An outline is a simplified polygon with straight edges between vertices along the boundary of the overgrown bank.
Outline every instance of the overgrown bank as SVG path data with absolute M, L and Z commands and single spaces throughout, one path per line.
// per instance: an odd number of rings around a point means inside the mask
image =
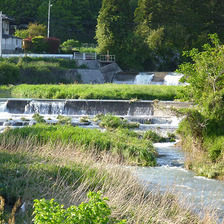
M 76 69 L 77 67 L 75 60 L 66 59 L 44 58 L 36 58 L 25 57 L 21 58 L 9 58 L 5 59 L 0 57 L 0 85 L 17 84 L 25 83 L 30 84 L 40 84 L 61 83 L 74 83 L 74 79 L 66 76 L 66 71 L 69 69 Z M 78 76 L 77 79 L 78 81 Z
M 94 152 L 87 154 L 82 147 L 72 143 L 64 144 L 60 144 L 60 142 L 48 143 L 40 145 L 33 144 L 35 136 L 29 136 L 25 137 L 25 134 L 19 139 L 10 130 L 11 136 L 7 141 L 8 135 L 1 139 L 0 144 L 0 167 L 1 183 L 0 194 L 6 199 L 7 209 L 11 210 L 12 205 L 20 195 L 22 203 L 25 203 L 25 212 L 18 211 L 16 218 L 16 223 L 23 223 L 25 221 L 31 224 L 33 200 L 42 198 L 49 199 L 53 198 L 58 202 L 66 206 L 79 205 L 81 201 L 86 201 L 86 194 L 89 190 L 94 191 L 101 190 L 104 196 L 110 198 L 108 203 L 112 211 L 110 219 L 126 219 L 128 223 L 192 223 L 215 223 L 215 218 L 206 213 L 203 219 L 198 217 L 188 208 L 179 202 L 178 197 L 168 192 L 161 194 L 158 189 L 152 189 L 152 192 L 145 190 L 132 175 L 115 165 L 111 157 L 106 152 L 100 161 Z
M 29 85 L 23 84 L 23 85 L 7 87 L 2 86 L 0 89 L 0 94 L 6 92 L 10 93 L 12 97 L 33 98 L 38 98 L 61 99 L 110 99 L 133 100 L 139 100 L 137 99 L 146 100 L 156 100 L 154 99 L 163 100 L 173 100 L 178 97 L 179 91 L 184 88 L 181 86 L 163 86 L 141 85 L 134 85 L 112 84 L 93 84 L 95 85 L 87 84 L 71 84 L 67 85 L 63 84 L 57 85 Z
M 184 97 L 188 100 L 193 100 L 197 107 L 193 110 L 182 111 L 181 114 L 185 115 L 185 119 L 181 123 L 178 131 L 182 138 L 183 148 L 190 151 L 190 157 L 186 164 L 188 168 L 196 171 L 199 175 L 224 180 L 224 143 L 223 145 L 224 137 L 224 88 L 224 65 L 223 61 L 224 55 L 224 49 L 216 35 L 210 35 L 211 43 L 203 46 L 203 51 L 199 52 L 198 49 L 194 49 L 184 54 L 191 58 L 192 63 L 186 63 L 181 65 L 179 70 L 184 76 L 184 81 L 187 81 L 190 85 L 184 88 Z

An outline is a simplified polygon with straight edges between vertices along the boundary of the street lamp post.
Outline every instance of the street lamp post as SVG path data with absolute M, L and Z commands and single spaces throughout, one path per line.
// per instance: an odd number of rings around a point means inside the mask
M 2 11 L 0 11 L 0 57 L 2 57 Z
M 47 38 L 49 38 L 50 32 L 50 9 L 52 5 L 51 6 L 51 1 L 49 0 L 48 14 L 48 27 L 47 34 Z

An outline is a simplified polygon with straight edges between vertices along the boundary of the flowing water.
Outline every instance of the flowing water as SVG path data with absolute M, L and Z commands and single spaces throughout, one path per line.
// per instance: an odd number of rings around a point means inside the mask
M 179 85 L 183 85 L 183 83 L 180 83 L 180 79 L 184 76 L 181 74 L 180 74 L 172 72 L 160 73 L 162 72 L 140 72 L 142 73 L 134 74 L 127 74 L 119 73 L 114 76 L 113 83 L 120 84 L 128 84 L 147 85 L 172 85 L 176 86 Z
M 221 224 L 224 214 L 224 182 L 218 181 L 196 176 L 193 172 L 189 171 L 184 168 L 185 153 L 178 148 L 174 146 L 174 143 L 158 143 L 154 145 L 158 152 L 159 156 L 157 160 L 158 167 L 143 167 L 133 170 L 134 174 L 148 187 L 151 189 L 158 189 L 165 192 L 168 189 L 172 189 L 174 193 L 179 193 L 183 194 L 187 201 L 193 201 L 195 209 L 199 211 L 204 206 L 212 207 L 218 211 L 219 219 Z M 72 118 L 72 124 L 75 126 L 80 126 L 88 128 L 100 128 L 95 122 L 88 123 L 80 122 L 80 117 L 87 114 L 91 117 L 97 113 L 97 111 L 91 111 L 86 107 L 80 109 L 79 114 L 71 113 L 75 110 L 66 109 L 66 101 L 60 100 L 52 100 L 40 101 L 36 100 L 32 101 L 28 100 L 15 102 L 12 100 L 10 103 L 6 100 L 0 100 L 0 133 L 8 126 L 13 128 L 33 125 L 35 122 L 32 117 L 33 113 L 38 113 L 42 114 L 48 123 L 57 123 L 57 114 L 63 114 Z M 167 133 L 173 133 L 177 128 L 180 120 L 175 117 L 166 116 L 162 117 L 153 116 L 153 114 L 149 114 L 150 110 L 145 110 L 137 116 L 131 116 L 128 111 L 124 117 L 131 121 L 141 122 L 138 131 L 154 130 L 167 136 Z M 91 103 L 86 101 L 87 107 Z M 138 107 L 137 110 L 141 110 Z

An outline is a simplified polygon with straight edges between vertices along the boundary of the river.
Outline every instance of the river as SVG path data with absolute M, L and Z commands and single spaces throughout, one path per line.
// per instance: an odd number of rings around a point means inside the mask
M 186 199 L 186 203 L 192 203 L 195 210 L 200 212 L 203 207 L 214 208 L 217 212 L 219 217 L 220 223 L 223 221 L 224 211 L 224 183 L 217 180 L 212 180 L 202 177 L 198 177 L 192 172 L 184 168 L 185 153 L 179 148 L 174 146 L 174 143 L 158 143 L 154 145 L 158 152 L 159 156 L 157 160 L 158 167 L 140 167 L 136 169 L 133 169 L 134 174 L 150 189 L 158 189 L 161 191 L 167 191 L 167 189 L 171 189 L 176 194 L 182 194 Z M 32 118 L 33 113 L 37 112 L 43 115 L 47 122 L 52 123 L 57 122 L 57 114 L 64 113 L 65 115 L 64 104 L 61 100 L 57 101 L 41 101 L 41 102 L 26 100 L 16 102 L 11 99 L 7 102 L 7 99 L 0 99 L 0 131 L 2 131 L 8 126 L 13 128 L 31 125 L 35 123 Z M 127 109 L 127 114 L 122 116 L 132 121 L 136 121 L 140 122 L 140 127 L 137 131 L 144 131 L 152 129 L 165 135 L 169 132 L 175 132 L 179 121 L 176 117 L 168 116 L 161 117 L 150 114 L 152 110 L 144 110 L 141 115 L 140 107 L 132 113 L 135 115 L 130 114 L 130 110 Z M 88 125 L 80 122 L 80 116 L 88 114 L 90 117 L 94 115 L 88 109 L 88 104 L 90 107 L 90 101 L 86 101 L 86 107 L 81 110 L 80 114 L 71 114 L 71 110 L 67 110 L 67 115 L 72 118 L 72 123 L 75 127 L 77 125 L 88 128 L 100 128 L 97 124 L 93 122 Z M 6 105 L 10 105 L 10 111 L 8 106 Z M 11 100 L 11 105 L 9 102 Z M 16 107 L 20 108 L 12 108 Z

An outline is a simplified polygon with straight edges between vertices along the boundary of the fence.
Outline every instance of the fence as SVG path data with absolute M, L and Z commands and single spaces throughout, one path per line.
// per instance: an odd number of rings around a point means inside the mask
M 79 60 L 97 60 L 97 54 L 95 53 L 88 53 L 74 52 L 74 59 Z
M 52 58 L 66 58 L 73 59 L 73 55 L 71 54 L 2 54 L 2 57 L 6 58 L 17 57 L 37 57 Z

